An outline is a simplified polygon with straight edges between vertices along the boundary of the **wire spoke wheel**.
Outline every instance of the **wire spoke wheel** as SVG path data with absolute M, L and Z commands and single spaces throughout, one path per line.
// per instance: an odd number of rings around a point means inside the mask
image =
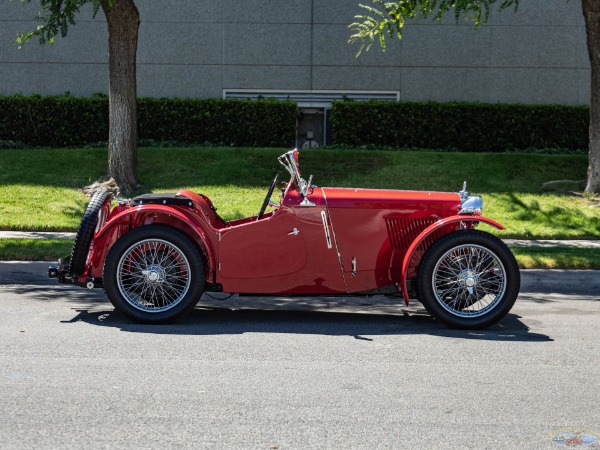
M 506 316 L 516 301 L 520 285 L 520 275 L 518 265 L 509 248 L 498 238 L 490 234 L 477 230 L 460 230 L 445 235 L 429 248 L 422 260 L 419 268 L 417 284 L 418 295 L 423 305 L 432 316 L 451 327 L 467 329 L 480 329 L 496 323 Z
M 161 239 L 145 239 L 134 244 L 123 253 L 117 265 L 117 282 L 118 288 L 125 301 L 138 310 L 151 313 L 159 313 L 173 308 L 183 300 L 189 290 L 191 282 L 191 270 L 189 261 L 182 250 L 172 243 Z
M 203 257 L 195 243 L 180 231 L 161 225 L 148 225 L 133 229 L 119 238 L 107 255 L 103 271 L 104 277 L 104 286 L 108 297 L 115 308 L 138 322 L 151 323 L 167 323 L 184 315 L 192 310 L 204 291 L 205 283 L 205 269 Z
M 496 306 L 502 298 L 506 288 L 506 272 L 499 258 L 490 249 L 477 245 L 461 245 L 446 252 L 436 263 L 432 280 L 432 287 L 437 300 L 448 312 L 461 317 L 477 317 L 485 314 Z

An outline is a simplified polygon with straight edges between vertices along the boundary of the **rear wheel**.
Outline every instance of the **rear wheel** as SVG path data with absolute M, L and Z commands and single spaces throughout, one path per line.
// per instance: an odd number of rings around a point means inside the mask
M 103 226 L 110 211 L 111 206 L 112 194 L 107 191 L 96 191 L 87 206 L 77 232 L 70 259 L 70 265 L 69 272 L 72 277 L 78 277 L 84 273 L 91 251 L 91 246 L 95 232 Z
M 201 296 L 205 285 L 205 274 L 203 258 L 194 244 L 182 233 L 167 227 L 154 225 L 141 227 L 127 233 L 116 242 L 107 256 L 104 268 L 104 285 L 107 295 L 114 306 L 135 320 L 148 323 L 164 323 L 181 316 L 193 308 Z
M 487 233 L 474 230 L 462 230 L 444 236 L 430 248 L 424 257 L 420 266 L 417 284 L 420 300 L 432 315 L 451 327 L 462 328 L 483 328 L 499 321 L 507 314 L 514 304 L 520 288 L 520 274 L 516 260 L 506 245 L 499 239 Z

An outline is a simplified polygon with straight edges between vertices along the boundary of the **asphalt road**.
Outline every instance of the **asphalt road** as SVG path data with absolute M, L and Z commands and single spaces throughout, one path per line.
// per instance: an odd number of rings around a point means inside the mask
M 121 448 L 366 449 L 389 448 L 558 449 L 553 437 L 581 432 L 585 442 L 598 438 L 593 446 L 600 447 L 600 334 L 600 291 L 588 283 L 559 283 L 553 295 L 538 283 L 526 283 L 513 312 L 500 324 L 480 332 L 450 330 L 431 319 L 418 304 L 407 308 L 386 299 L 217 299 L 205 298 L 193 313 L 177 324 L 161 326 L 137 325 L 115 312 L 101 291 L 62 286 L 28 275 L 24 265 L 21 276 L 0 277 L 0 448 Z

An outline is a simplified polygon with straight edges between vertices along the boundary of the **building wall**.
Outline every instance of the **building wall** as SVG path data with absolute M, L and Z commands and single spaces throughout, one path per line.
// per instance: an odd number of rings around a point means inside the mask
M 589 102 L 589 64 L 580 2 L 561 0 L 523 0 L 517 13 L 510 11 L 493 14 L 488 25 L 475 30 L 468 22 L 455 23 L 451 17 L 443 23 L 417 22 L 408 24 L 402 41 L 389 41 L 387 52 L 383 53 L 376 48 L 356 59 L 357 47 L 348 45 L 348 25 L 359 11 L 358 0 L 223 0 L 217 1 L 179 0 L 136 0 L 141 16 L 138 55 L 138 92 L 140 96 L 163 97 L 223 97 L 223 89 L 310 90 L 358 90 L 399 91 L 401 100 L 420 100 L 584 104 Z M 90 8 L 83 11 L 66 39 L 58 39 L 54 45 L 40 46 L 34 41 L 19 50 L 13 42 L 16 34 L 35 26 L 36 4 L 34 0 L 27 7 L 13 1 L 0 3 L 0 94 L 60 94 L 66 92 L 85 96 L 108 90 L 107 33 L 102 13 L 93 21 Z

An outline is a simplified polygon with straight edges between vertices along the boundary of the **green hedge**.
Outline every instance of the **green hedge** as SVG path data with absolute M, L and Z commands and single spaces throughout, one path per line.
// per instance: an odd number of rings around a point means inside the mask
M 140 139 L 151 139 L 156 141 L 175 140 L 186 143 L 208 143 L 229 146 L 264 147 L 285 147 L 293 145 L 295 139 L 297 115 L 297 107 L 294 102 L 273 100 L 252 101 L 248 100 L 194 99 L 141 99 L 139 103 L 138 120 Z
M 217 145 L 260 147 L 288 147 L 295 142 L 297 107 L 293 102 L 270 100 L 251 101 L 245 100 L 198 99 L 156 99 L 140 98 L 138 102 L 138 136 L 140 140 L 173 141 L 190 144 L 204 144 L 209 143 Z M 91 98 L 24 96 L 0 97 L 0 140 L 34 146 L 62 147 L 83 145 L 108 140 L 108 100 L 104 97 Z
M 75 98 L 69 97 L 13 96 L 11 97 L 0 97 L 0 141 L 11 141 L 20 143 L 30 146 L 46 146 L 57 147 L 72 146 L 101 141 L 108 141 L 108 101 L 104 98 Z
M 589 108 L 585 106 L 496 104 L 464 103 L 363 102 L 344 101 L 334 103 L 331 114 L 335 144 L 359 146 L 368 145 L 446 149 L 458 149 L 464 151 L 502 151 L 510 149 L 543 148 L 583 149 L 588 147 Z
M 501 151 L 509 149 L 542 148 L 583 149 L 588 145 L 589 108 L 585 106 L 484 104 L 470 103 L 451 103 L 371 102 L 345 101 L 334 103 L 331 114 L 335 144 L 356 146 L 373 145 L 377 146 L 452 149 L 467 151 Z M 294 102 L 271 100 L 171 99 L 141 98 L 138 102 L 139 139 L 158 142 L 175 142 L 183 144 L 207 144 L 231 146 L 288 147 L 295 142 L 297 107 Z M 78 146 L 106 141 L 108 136 L 108 102 L 106 97 L 78 98 L 67 96 L 12 96 L 0 98 L 0 141 L 15 146 L 44 146 L 53 147 Z

